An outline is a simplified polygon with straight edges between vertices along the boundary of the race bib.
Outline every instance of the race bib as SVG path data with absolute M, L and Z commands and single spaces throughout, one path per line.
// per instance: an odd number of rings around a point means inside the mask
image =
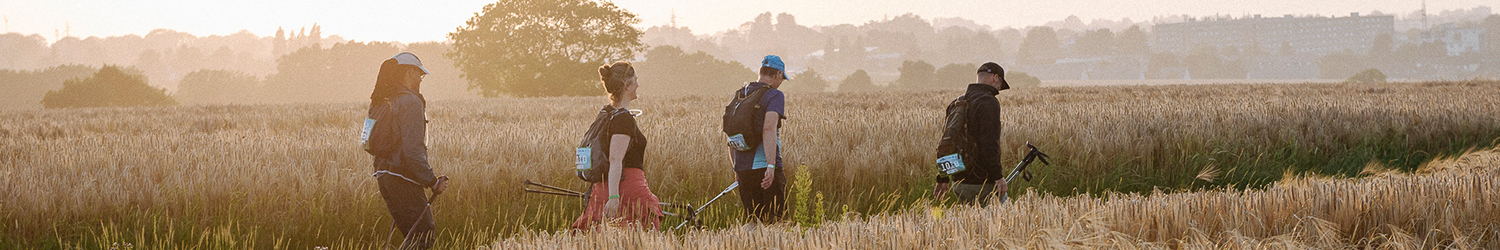
M 951 155 L 944 156 L 937 159 L 938 168 L 946 174 L 950 175 L 967 170 L 963 163 L 960 156 L 957 154 L 949 154 Z
M 577 170 L 588 170 L 592 168 L 591 159 L 591 148 L 587 147 L 580 147 L 575 150 L 576 157 L 575 164 Z
M 369 148 L 368 142 L 373 128 L 377 120 L 368 118 L 365 119 L 360 139 L 360 143 L 364 149 L 368 150 Z
M 737 134 L 728 138 L 728 146 L 737 151 L 748 151 L 753 149 L 749 148 L 742 134 Z

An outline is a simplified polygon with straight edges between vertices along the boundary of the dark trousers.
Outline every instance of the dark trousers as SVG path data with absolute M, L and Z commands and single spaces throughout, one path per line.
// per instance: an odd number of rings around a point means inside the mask
M 966 184 L 956 183 L 952 185 L 952 192 L 959 200 L 959 204 L 968 205 L 972 205 L 976 203 L 982 207 L 988 207 L 990 198 L 996 195 L 997 187 L 995 183 L 991 182 L 980 185 L 978 184 Z M 1002 196 L 998 197 L 1001 203 L 1005 203 L 1008 197 Z
M 776 168 L 774 173 L 775 179 L 769 189 L 760 187 L 765 175 L 765 169 L 754 169 L 746 171 L 736 172 L 739 185 L 737 189 L 746 215 L 748 220 L 753 221 L 757 220 L 763 223 L 773 223 L 782 219 L 786 210 L 785 201 L 786 203 L 785 177 L 782 168 Z
M 435 235 L 433 234 L 435 227 L 431 211 L 427 209 L 428 202 L 424 188 L 399 177 L 381 174 L 378 178 L 379 189 L 394 219 L 395 226 L 403 236 L 410 235 L 411 237 L 404 239 L 399 249 L 428 249 L 432 247 Z

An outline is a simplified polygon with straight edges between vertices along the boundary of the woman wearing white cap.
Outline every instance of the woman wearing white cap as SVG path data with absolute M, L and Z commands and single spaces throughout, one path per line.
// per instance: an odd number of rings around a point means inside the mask
M 383 62 L 378 73 L 376 85 L 371 97 L 371 104 L 366 128 L 369 132 L 366 149 L 374 156 L 374 168 L 380 192 L 394 219 L 394 227 L 400 229 L 405 236 L 401 249 L 426 249 L 432 247 L 435 225 L 429 208 L 429 200 L 423 189 L 432 188 L 435 197 L 447 188 L 447 176 L 435 176 L 427 161 L 425 140 L 426 134 L 425 100 L 419 91 L 422 79 L 428 73 L 415 54 L 403 52 Z

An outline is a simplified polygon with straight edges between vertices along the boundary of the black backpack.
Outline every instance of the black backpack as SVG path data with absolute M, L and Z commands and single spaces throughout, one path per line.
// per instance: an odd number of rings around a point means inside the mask
M 399 131 L 395 123 L 397 116 L 392 103 L 396 96 L 388 97 L 377 103 L 371 105 L 362 132 L 361 139 L 362 149 L 373 156 L 387 156 L 399 149 L 401 141 Z
M 748 87 L 736 91 L 734 97 L 726 107 L 723 117 L 723 131 L 728 138 L 728 145 L 738 151 L 750 151 L 759 146 L 763 139 L 764 111 L 766 107 L 760 104 L 763 96 L 771 87 L 763 85 L 747 93 L 743 90 Z
M 606 132 L 615 117 L 622 114 L 630 114 L 626 109 L 617 109 L 607 106 L 601 109 L 587 131 L 575 152 L 576 157 L 575 164 L 576 176 L 589 183 L 596 183 L 605 180 L 610 167 L 608 156 L 609 145 L 604 145 L 605 137 L 610 136 Z
M 951 102 L 946 109 L 945 124 L 942 137 L 937 148 L 937 166 L 941 174 L 950 175 L 966 170 L 967 166 L 972 165 L 968 160 L 971 150 L 975 145 L 968 132 L 966 119 L 969 115 L 969 111 L 975 98 L 965 94 Z

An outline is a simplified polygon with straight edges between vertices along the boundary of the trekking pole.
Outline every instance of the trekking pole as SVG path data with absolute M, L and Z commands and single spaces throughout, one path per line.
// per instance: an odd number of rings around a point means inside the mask
M 1022 175 L 1023 179 L 1027 181 L 1031 180 L 1031 175 L 1027 167 L 1035 160 L 1041 160 L 1042 164 L 1051 165 L 1047 160 L 1049 156 L 1043 153 L 1036 147 L 1029 142 L 1025 143 L 1029 150 L 1029 151 L 1022 161 L 1018 163 L 1011 173 L 1005 178 L 1007 184 L 1011 182 L 1018 175 Z
M 393 217 L 393 221 L 391 225 L 391 229 L 386 239 L 383 244 L 382 249 L 381 247 L 382 250 L 387 249 L 388 249 L 389 245 L 389 239 L 393 236 L 394 232 L 396 229 L 396 224 Z
M 528 193 L 534 193 L 565 196 L 576 197 L 585 197 L 585 193 L 539 183 L 533 182 L 529 180 L 525 180 L 523 190 Z M 531 186 L 541 187 L 545 189 L 532 189 Z
M 421 221 L 430 210 L 431 204 L 437 197 L 439 193 L 434 193 L 429 200 L 429 201 L 423 211 L 416 220 L 406 233 L 403 238 L 402 246 L 404 246 L 406 240 L 410 238 L 413 232 L 417 226 L 421 224 Z M 390 234 L 389 233 L 386 241 L 387 247 L 389 243 L 389 238 Z M 394 227 L 393 228 L 392 233 L 394 232 Z M 394 226 L 394 220 L 392 225 Z
M 428 212 L 430 211 L 431 205 L 441 193 L 435 192 L 430 197 L 422 213 L 420 213 L 413 225 L 408 230 L 403 238 L 403 243 L 412 236 L 412 231 L 414 231 L 416 226 L 421 224 L 421 220 L 425 217 Z M 382 249 L 387 249 L 389 244 L 389 240 L 391 236 L 395 230 L 394 225 L 395 227 L 394 217 L 393 219 L 392 229 L 387 238 Z
M 691 210 L 695 227 L 701 227 L 701 221 L 697 220 L 697 214 L 701 213 L 705 209 L 710 205 L 725 195 L 731 192 L 738 187 L 739 183 L 738 182 L 734 182 L 722 191 L 716 196 L 695 210 Z M 672 229 L 674 230 L 679 229 L 690 222 L 687 220 L 685 220 L 677 226 Z

